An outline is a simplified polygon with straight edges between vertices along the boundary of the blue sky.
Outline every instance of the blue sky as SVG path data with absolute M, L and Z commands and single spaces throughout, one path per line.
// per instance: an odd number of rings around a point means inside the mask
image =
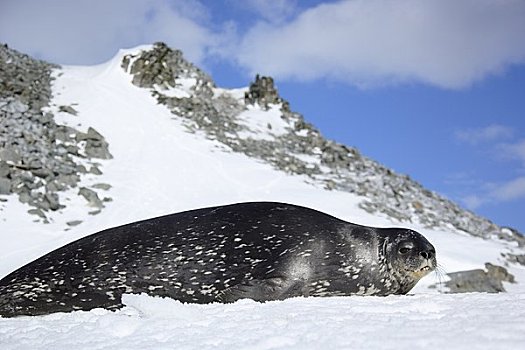
M 256 72 L 273 76 L 282 96 L 290 101 L 292 108 L 318 127 L 325 136 L 358 148 L 364 154 L 399 172 L 407 174 L 425 186 L 502 225 L 514 227 L 525 233 L 525 0 L 351 0 L 345 1 L 243 0 L 211 0 L 205 1 L 157 0 L 1 0 L 0 5 L 0 41 L 28 54 L 61 64 L 94 64 L 108 60 L 120 49 L 161 40 L 183 50 L 186 56 L 209 72 L 220 86 L 235 87 L 247 85 Z

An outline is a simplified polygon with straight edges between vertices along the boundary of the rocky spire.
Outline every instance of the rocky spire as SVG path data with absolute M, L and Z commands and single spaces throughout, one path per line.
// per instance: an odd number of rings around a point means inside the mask
M 269 104 L 278 104 L 282 102 L 277 90 L 274 86 L 274 82 L 273 78 L 264 76 L 262 78 L 258 73 L 255 78 L 255 81 L 251 83 L 249 87 L 249 91 L 245 93 L 245 104 L 258 104 L 266 109 L 268 109 Z

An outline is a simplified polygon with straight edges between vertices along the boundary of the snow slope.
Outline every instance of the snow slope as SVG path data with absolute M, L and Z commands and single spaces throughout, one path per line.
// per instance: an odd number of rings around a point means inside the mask
M 131 51 L 122 51 L 107 64 L 91 67 L 64 67 L 56 76 L 52 109 L 58 121 L 85 131 L 90 125 L 102 133 L 109 142 L 113 160 L 101 161 L 103 176 L 86 175 L 82 180 L 83 187 L 103 182 L 113 185 L 106 195 L 113 199 L 99 215 L 88 215 L 91 210 L 75 190 L 62 194 L 61 200 L 68 203 L 67 208 L 50 215 L 50 224 L 39 223 L 26 213 L 28 208 L 11 197 L 0 205 L 0 277 L 45 253 L 68 242 L 109 227 L 174 212 L 207 206 L 254 200 L 282 201 L 311 207 L 355 223 L 377 226 L 400 225 L 385 216 L 373 216 L 358 208 L 361 198 L 346 192 L 329 191 L 307 184 L 307 178 L 288 175 L 241 154 L 229 152 L 219 143 L 185 131 L 180 120 L 161 105 L 145 90 L 130 84 L 131 77 L 120 68 L 121 58 Z M 175 301 L 141 296 L 127 296 L 126 309 L 113 313 L 102 310 L 0 320 L 0 349 L 84 348 L 97 349 L 109 348 L 266 349 L 366 348 L 389 349 L 411 346 L 422 347 L 430 345 L 451 349 L 504 349 L 525 345 L 525 268 L 512 265 L 509 269 L 520 283 L 506 286 L 510 293 L 494 295 L 480 294 L 444 295 L 427 287 L 438 280 L 435 274 L 425 277 L 415 288 L 412 296 L 327 298 L 321 299 L 297 299 L 261 304 L 245 300 L 231 305 L 184 305 Z M 409 225 L 423 234 L 436 246 L 439 264 L 448 272 L 483 267 L 485 262 L 503 265 L 500 253 L 516 249 L 512 243 L 477 239 L 454 231 L 431 230 Z M 254 130 L 264 129 L 266 116 L 272 124 L 272 132 L 279 133 L 279 119 L 273 109 L 267 112 L 252 109 L 243 114 L 243 122 Z M 58 106 L 73 104 L 78 112 L 77 116 L 58 111 Z M 82 219 L 81 225 L 70 227 L 66 222 Z M 184 85 L 180 91 L 171 91 L 175 96 L 187 93 Z

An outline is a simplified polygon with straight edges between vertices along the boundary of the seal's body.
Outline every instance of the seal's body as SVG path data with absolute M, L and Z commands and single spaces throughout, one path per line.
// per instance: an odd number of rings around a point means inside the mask
M 114 309 L 121 307 L 122 293 L 146 293 L 150 295 L 163 296 L 190 303 L 231 302 L 243 298 L 250 298 L 259 301 L 275 300 L 298 296 L 375 295 L 405 294 L 425 275 L 436 266 L 435 251 L 432 245 L 421 235 L 414 231 L 396 228 L 374 228 L 349 223 L 315 210 L 288 204 L 268 202 L 253 202 L 193 210 L 138 222 L 105 230 L 78 240 L 45 255 L 8 275 L 0 281 L 0 315 L 6 317 L 21 315 L 36 315 L 62 311 L 87 310 L 99 307 Z

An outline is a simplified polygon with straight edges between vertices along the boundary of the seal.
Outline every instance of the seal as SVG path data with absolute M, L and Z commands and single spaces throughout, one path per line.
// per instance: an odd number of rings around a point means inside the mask
M 424 276 L 436 267 L 435 249 L 422 235 L 409 229 L 368 227 L 350 223 L 312 209 L 289 204 L 270 202 L 250 202 L 193 210 L 160 217 L 108 229 L 85 237 L 55 250 L 15 271 L 0 281 L 0 316 L 7 317 L 22 315 L 35 315 L 97 308 L 116 309 L 122 307 L 121 296 L 125 293 L 145 293 L 155 296 L 169 297 L 187 303 L 233 302 L 246 297 L 260 302 L 300 296 L 324 297 L 328 296 L 405 294 Z

